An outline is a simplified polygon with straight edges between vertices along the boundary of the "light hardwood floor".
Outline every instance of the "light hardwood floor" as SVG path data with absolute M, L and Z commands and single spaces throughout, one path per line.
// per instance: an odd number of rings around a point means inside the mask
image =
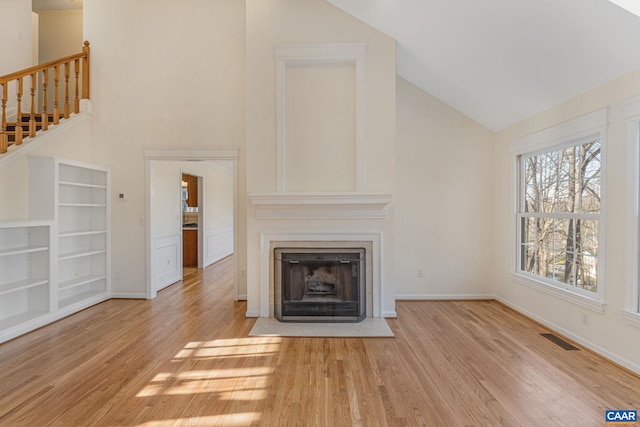
M 640 409 L 640 379 L 590 352 L 564 350 L 539 335 L 547 330 L 494 301 L 436 302 L 397 302 L 398 319 L 388 320 L 397 338 L 256 338 L 247 336 L 255 320 L 245 318 L 246 303 L 232 301 L 232 258 L 228 258 L 210 267 L 186 276 L 184 281 L 161 291 L 155 300 L 110 300 L 0 346 L 0 426 L 150 426 L 179 425 L 232 426 L 260 425 L 283 426 L 340 426 L 359 425 L 382 426 L 603 426 L 605 409 Z

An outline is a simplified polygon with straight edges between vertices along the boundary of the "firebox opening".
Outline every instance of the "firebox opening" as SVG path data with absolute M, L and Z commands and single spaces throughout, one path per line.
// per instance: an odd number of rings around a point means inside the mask
M 365 248 L 316 249 L 310 250 L 275 248 L 276 272 L 274 294 L 274 315 L 278 320 L 287 322 L 360 322 L 366 317 L 365 296 Z

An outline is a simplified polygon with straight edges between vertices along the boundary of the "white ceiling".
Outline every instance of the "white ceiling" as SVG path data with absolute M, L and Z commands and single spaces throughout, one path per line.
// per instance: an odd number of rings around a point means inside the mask
M 606 0 L 326 0 L 397 40 L 397 72 L 402 77 L 491 130 L 497 131 L 615 78 L 640 67 L 640 17 Z

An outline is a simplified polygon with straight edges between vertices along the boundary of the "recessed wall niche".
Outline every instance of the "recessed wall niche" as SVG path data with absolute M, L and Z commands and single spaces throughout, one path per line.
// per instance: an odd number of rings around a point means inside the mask
M 277 192 L 355 192 L 364 191 L 363 127 L 364 119 L 363 90 L 365 45 L 359 43 L 292 46 L 276 46 L 277 78 Z

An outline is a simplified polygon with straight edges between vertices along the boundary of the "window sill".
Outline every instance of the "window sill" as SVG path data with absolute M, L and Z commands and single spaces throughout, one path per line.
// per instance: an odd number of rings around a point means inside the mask
M 640 313 L 626 310 L 621 310 L 623 315 L 623 317 L 626 323 L 632 326 L 640 328 Z
M 517 274 L 512 273 L 511 276 L 513 282 L 520 284 L 566 301 L 590 310 L 600 314 L 604 313 L 606 305 L 604 302 L 563 289 Z

